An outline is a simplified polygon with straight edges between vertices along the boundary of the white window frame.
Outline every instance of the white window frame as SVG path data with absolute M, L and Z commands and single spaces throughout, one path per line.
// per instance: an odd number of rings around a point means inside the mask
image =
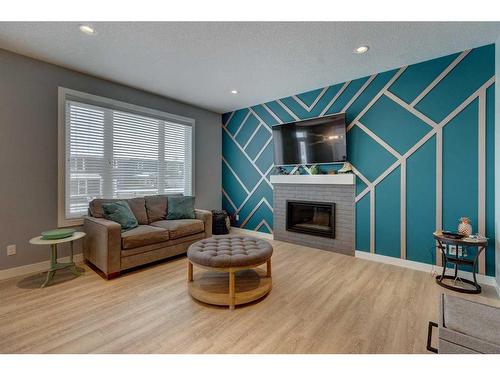
M 191 186 L 192 195 L 195 196 L 195 120 L 190 118 L 173 114 L 104 97 L 90 94 L 62 87 L 58 87 L 58 226 L 63 227 L 78 226 L 83 224 L 83 218 L 66 218 L 65 210 L 66 198 L 66 155 L 67 151 L 66 134 L 66 100 L 73 100 L 113 109 L 161 119 L 170 122 L 178 123 L 192 127 L 191 138 L 192 161 L 191 170 L 192 174 L 191 178 L 192 188 Z

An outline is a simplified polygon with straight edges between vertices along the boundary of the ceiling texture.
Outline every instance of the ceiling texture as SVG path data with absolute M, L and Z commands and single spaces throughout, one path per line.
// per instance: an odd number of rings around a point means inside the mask
M 91 36 L 81 33 L 76 22 L 0 22 L 0 48 L 178 100 L 221 113 L 387 70 L 495 42 L 500 37 L 500 22 L 493 22 L 252 22 L 90 22 L 97 33 Z M 352 50 L 361 45 L 367 45 L 371 48 L 365 55 L 355 55 Z M 229 92 L 233 89 L 240 91 L 236 96 Z

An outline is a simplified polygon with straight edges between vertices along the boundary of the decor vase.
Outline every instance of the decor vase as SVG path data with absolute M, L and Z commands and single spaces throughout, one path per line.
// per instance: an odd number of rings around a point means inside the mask
M 458 226 L 458 232 L 463 235 L 468 236 L 472 235 L 472 227 L 470 223 L 470 219 L 466 217 L 462 217 L 461 219 L 460 217 L 460 222 Z

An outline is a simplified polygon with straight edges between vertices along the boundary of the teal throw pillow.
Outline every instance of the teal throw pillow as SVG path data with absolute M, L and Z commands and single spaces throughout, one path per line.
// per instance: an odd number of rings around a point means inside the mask
M 195 197 L 189 196 L 167 196 L 167 220 L 188 219 L 195 219 L 194 203 L 195 205 Z
M 138 227 L 138 222 L 126 201 L 117 201 L 110 203 L 104 203 L 102 204 L 104 215 L 106 219 L 119 223 L 122 231 L 126 231 Z

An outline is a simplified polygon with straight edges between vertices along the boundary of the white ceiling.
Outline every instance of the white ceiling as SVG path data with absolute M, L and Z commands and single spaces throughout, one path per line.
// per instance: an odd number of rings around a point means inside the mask
M 0 22 L 0 48 L 5 49 L 189 103 L 221 113 L 231 110 L 314 89 L 478 46 L 495 42 L 500 35 L 500 23 L 472 22 L 411 23 L 353 22 L 292 23 L 278 22 L 267 23 L 177 22 L 94 22 L 97 36 L 87 36 L 79 31 L 77 22 Z M 366 55 L 353 55 L 352 50 L 363 43 L 371 47 Z M 237 96 L 229 92 L 234 88 L 240 91 Z

